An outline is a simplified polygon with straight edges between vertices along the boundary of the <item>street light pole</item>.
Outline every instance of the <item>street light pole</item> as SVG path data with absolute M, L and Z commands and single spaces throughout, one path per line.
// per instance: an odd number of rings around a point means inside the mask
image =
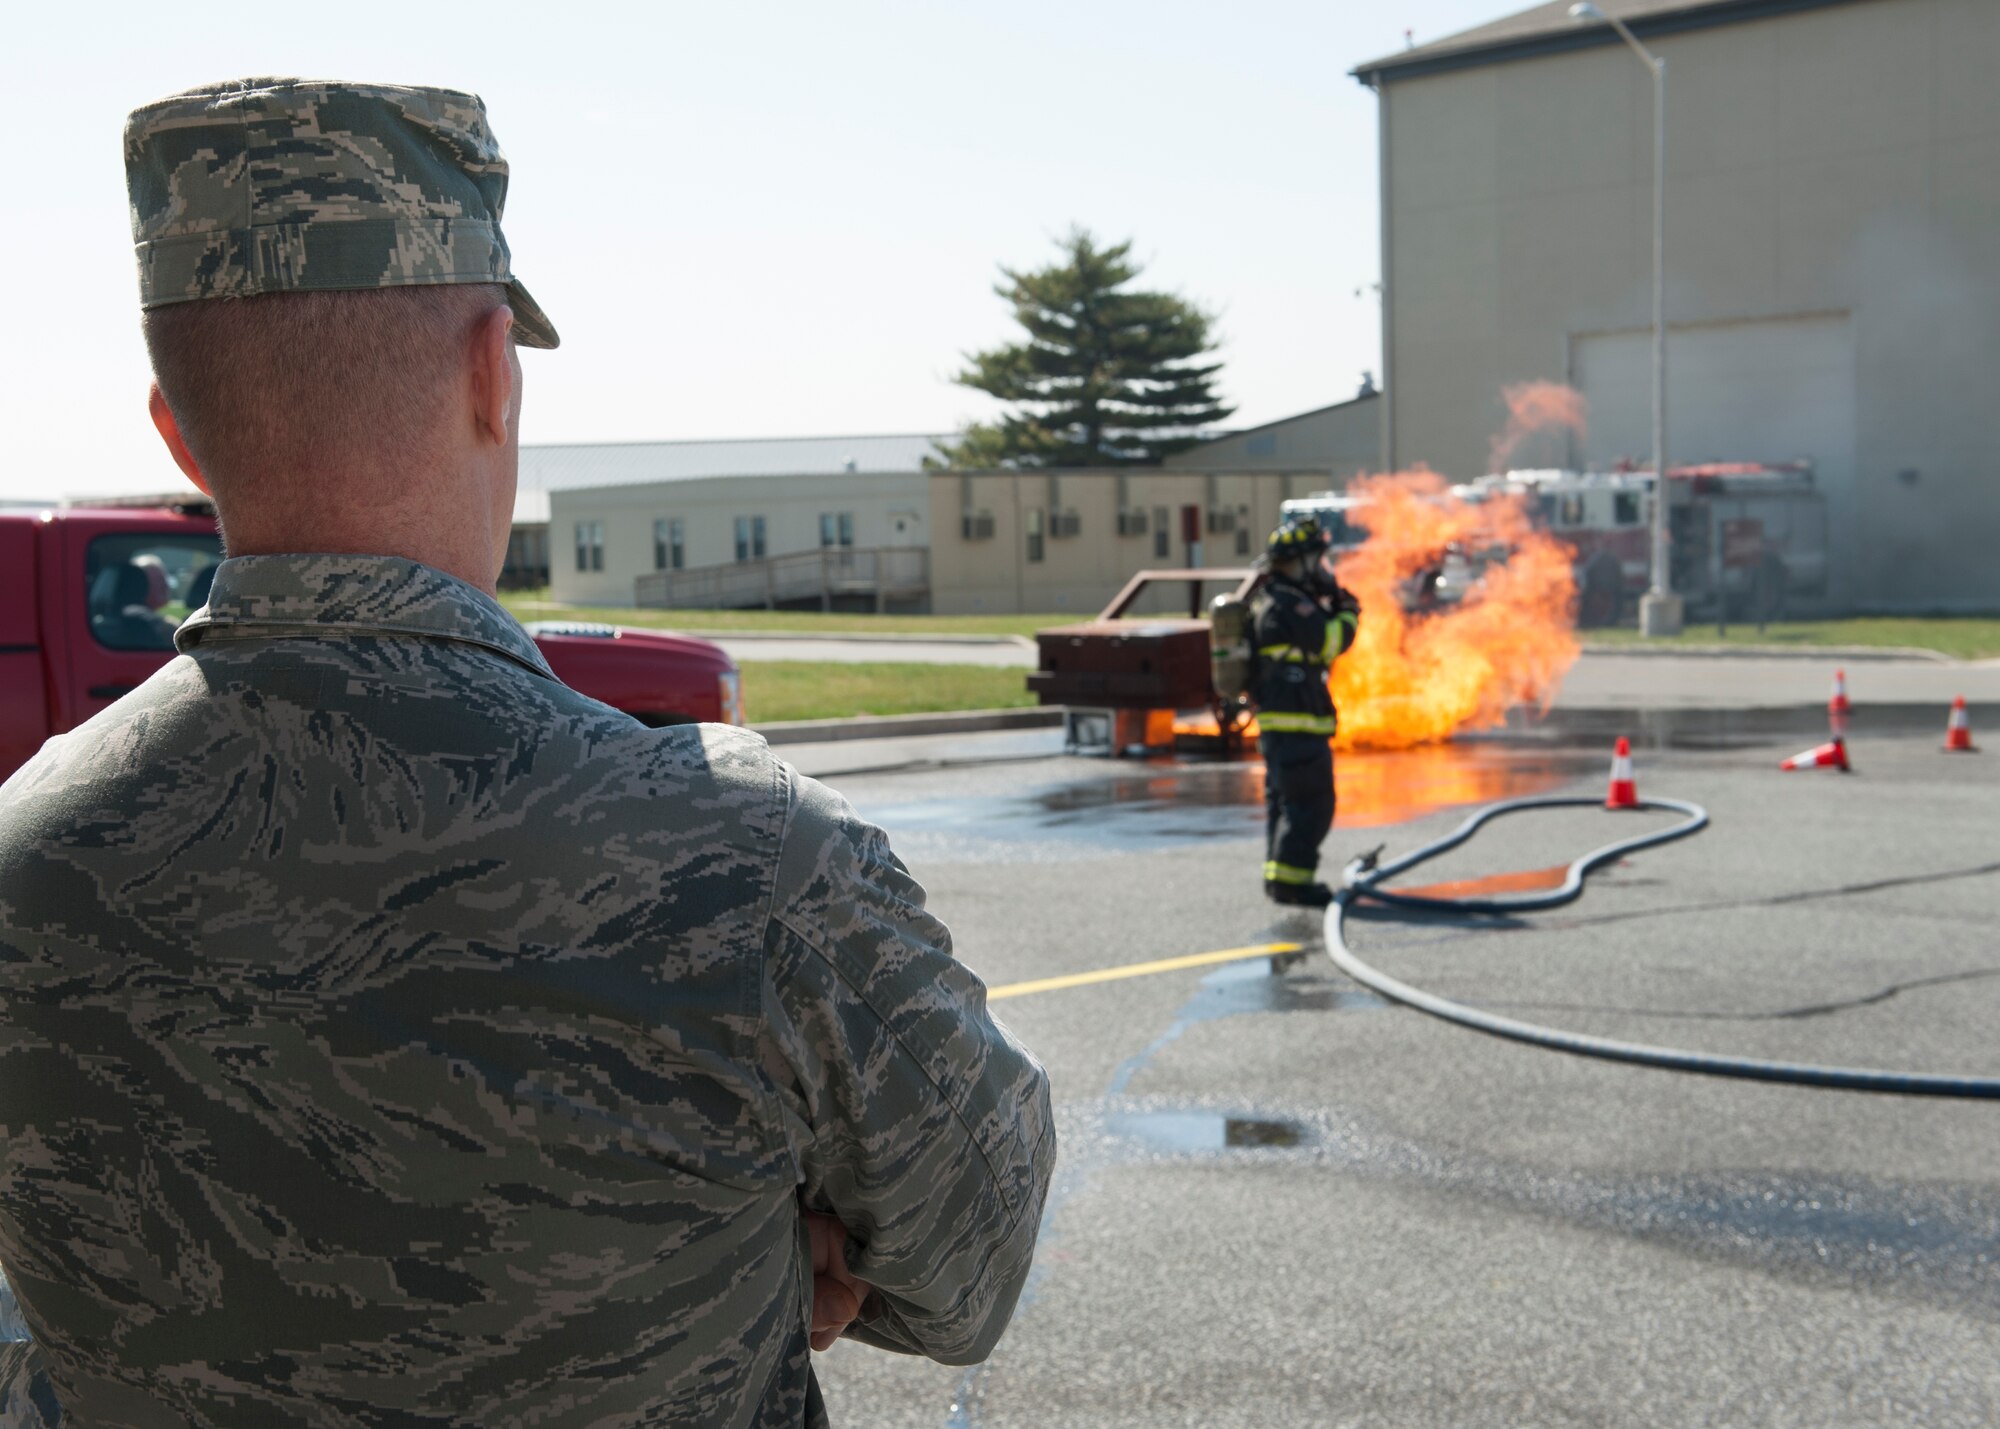
M 1666 161 L 1665 60 L 1649 51 L 1622 20 L 1605 13 L 1597 4 L 1584 0 L 1569 7 L 1569 18 L 1578 22 L 1600 21 L 1609 24 L 1647 67 L 1654 82 L 1653 407 L 1652 459 L 1655 478 L 1651 528 L 1651 585 L 1640 606 L 1640 630 L 1644 636 L 1667 636 L 1679 633 L 1683 622 L 1683 601 L 1673 592 L 1670 561 L 1667 447 L 1665 284 L 1665 193 Z

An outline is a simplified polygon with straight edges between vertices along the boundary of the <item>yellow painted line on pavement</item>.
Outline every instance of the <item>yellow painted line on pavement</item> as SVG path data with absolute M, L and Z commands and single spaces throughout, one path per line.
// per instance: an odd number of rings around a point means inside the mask
M 1236 961 L 1293 953 L 1301 950 L 1302 944 L 1281 942 L 1207 952 L 1009 984 L 988 989 L 988 1001 L 1108 982 Z

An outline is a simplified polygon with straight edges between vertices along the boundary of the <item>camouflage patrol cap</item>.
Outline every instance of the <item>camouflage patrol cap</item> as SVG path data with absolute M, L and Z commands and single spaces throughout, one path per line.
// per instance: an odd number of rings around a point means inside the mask
M 523 345 L 554 349 L 560 339 L 549 320 L 511 271 L 509 250 L 500 227 L 509 172 L 479 96 L 446 89 L 255 77 L 184 92 L 135 110 L 127 120 L 123 143 L 143 308 L 205 298 L 455 283 L 504 283 L 517 318 L 516 335 Z

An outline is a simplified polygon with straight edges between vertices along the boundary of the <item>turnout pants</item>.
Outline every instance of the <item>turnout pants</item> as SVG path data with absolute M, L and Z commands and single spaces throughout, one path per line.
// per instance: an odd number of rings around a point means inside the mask
M 1320 844 L 1332 825 L 1335 812 L 1332 753 L 1329 739 L 1321 735 L 1282 733 L 1260 735 L 1260 750 L 1265 763 L 1265 798 L 1267 813 L 1267 857 L 1264 866 L 1265 882 L 1304 885 L 1315 881 Z

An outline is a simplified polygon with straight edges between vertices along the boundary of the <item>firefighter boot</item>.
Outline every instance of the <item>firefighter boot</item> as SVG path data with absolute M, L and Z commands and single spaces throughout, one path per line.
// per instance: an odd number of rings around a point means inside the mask
M 1264 885 L 1266 896 L 1277 904 L 1315 909 L 1325 908 L 1333 902 L 1334 894 L 1325 884 L 1317 882 L 1298 884 L 1267 880 Z

